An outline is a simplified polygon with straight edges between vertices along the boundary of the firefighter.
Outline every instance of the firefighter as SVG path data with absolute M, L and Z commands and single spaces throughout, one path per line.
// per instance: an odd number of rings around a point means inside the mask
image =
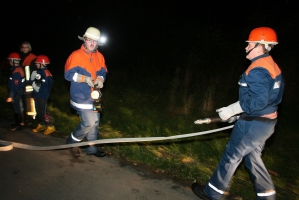
M 48 104 L 47 103 L 54 83 L 52 74 L 51 73 L 47 67 L 50 62 L 49 58 L 47 56 L 43 55 L 38 55 L 40 56 L 37 56 L 35 61 L 37 69 L 31 73 L 30 83 L 32 84 L 33 90 L 33 96 L 35 104 L 36 113 L 36 117 L 38 121 L 38 124 L 36 128 L 31 131 L 35 132 L 39 132 L 43 131 L 43 135 L 48 135 L 57 130 L 54 127 L 52 118 L 48 108 Z
M 82 37 L 78 36 L 80 40 L 85 41 L 81 46 L 81 48 L 73 52 L 68 58 L 65 64 L 65 79 L 71 82 L 70 89 L 70 106 L 76 110 L 81 119 L 81 122 L 66 140 L 67 144 L 77 143 L 83 140 L 84 138 L 88 141 L 97 140 L 98 136 L 100 119 L 100 112 L 94 112 L 94 103 L 90 93 L 94 90 L 95 85 L 101 89 L 106 78 L 107 69 L 103 55 L 97 50 L 100 37 L 100 31 L 96 28 L 90 26 Z M 106 153 L 98 150 L 98 147 L 94 145 L 86 146 L 86 155 L 93 155 L 97 157 L 104 157 Z M 80 150 L 77 146 L 69 149 L 71 155 L 76 158 L 80 156 Z
M 21 59 L 20 64 L 21 62 L 22 67 L 30 66 L 29 76 L 30 78 L 31 73 L 36 70 L 35 59 L 36 59 L 36 55 L 31 52 L 32 51 L 32 47 L 30 43 L 26 41 L 24 41 L 21 43 L 20 50 L 20 55 Z
M 19 54 L 15 52 L 9 54 L 8 58 L 10 66 L 11 66 L 10 71 L 10 75 L 8 83 L 9 92 L 9 96 L 6 101 L 8 102 L 12 102 L 13 108 L 14 108 L 14 112 L 15 124 L 12 125 L 10 129 L 11 131 L 22 130 L 25 124 L 24 121 L 24 109 L 23 104 L 22 97 L 24 93 L 25 83 L 25 76 L 24 71 L 20 64 L 21 59 Z
M 246 58 L 252 61 L 250 65 L 240 78 L 239 83 L 239 97 L 238 101 L 228 106 L 217 109 L 220 118 L 224 121 L 232 122 L 236 121 L 232 131 L 230 139 L 223 153 L 217 168 L 207 184 L 203 185 L 193 182 L 192 187 L 193 192 L 202 199 L 210 199 L 217 200 L 228 194 L 227 190 L 230 181 L 236 169 L 243 159 L 245 165 L 248 169 L 255 188 L 257 199 L 272 200 L 276 199 L 276 193 L 274 184 L 261 158 L 261 154 L 263 150 L 266 140 L 273 134 L 277 120 L 277 112 L 278 106 L 282 100 L 284 86 L 284 82 L 281 71 L 269 53 L 278 43 L 276 34 L 274 30 L 268 27 L 260 27 L 252 30 L 247 41 L 246 54 Z
M 20 63 L 24 70 L 25 74 L 25 79 L 26 83 L 25 92 L 23 98 L 24 103 L 25 101 L 25 115 L 26 121 L 25 119 L 26 126 L 28 126 L 32 124 L 33 119 L 36 115 L 34 106 L 32 95 L 32 87 L 28 87 L 30 84 L 30 77 L 32 72 L 36 70 L 35 61 L 36 57 L 37 56 L 30 51 L 32 51 L 32 47 L 30 43 L 26 41 L 23 41 L 20 46 L 20 55 L 21 59 Z

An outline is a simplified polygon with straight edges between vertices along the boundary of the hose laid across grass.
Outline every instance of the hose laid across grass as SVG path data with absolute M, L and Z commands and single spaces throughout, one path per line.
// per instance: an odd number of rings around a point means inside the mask
M 116 143 L 120 143 L 139 142 L 156 141 L 167 140 L 178 139 L 192 137 L 217 132 L 228 129 L 232 128 L 234 125 L 229 126 L 225 127 L 222 128 L 205 131 L 194 133 L 184 134 L 172 136 L 164 137 L 153 137 L 131 138 L 121 138 L 105 139 L 90 141 L 71 144 L 58 145 L 52 146 L 36 146 L 25 144 L 7 141 L 0 140 L 0 151 L 8 151 L 13 149 L 14 147 L 17 148 L 29 150 L 36 150 L 40 151 L 45 150 L 52 150 L 63 149 L 73 147 L 74 147 L 99 144 Z

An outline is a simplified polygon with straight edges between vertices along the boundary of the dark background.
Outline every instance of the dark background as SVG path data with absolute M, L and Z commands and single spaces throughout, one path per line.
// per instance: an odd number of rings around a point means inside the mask
M 295 0 L 289 0 L 231 1 L 176 1 L 106 0 L 99 0 L 95 1 L 87 0 L 41 0 L 37 1 L 3 1 L 0 9 L 1 30 L 0 34 L 1 42 L 0 59 L 5 59 L 10 52 L 18 50 L 20 43 L 25 40 L 30 42 L 33 48 L 32 52 L 37 55 L 42 54 L 49 56 L 52 68 L 63 68 L 65 61 L 72 51 L 79 48 L 82 42 L 77 38 L 78 35 L 82 36 L 87 28 L 91 26 L 99 28 L 102 34 L 108 37 L 107 44 L 99 49 L 105 56 L 108 69 L 113 71 L 115 69 L 124 69 L 129 66 L 136 66 L 140 67 L 140 63 L 145 62 L 174 65 L 191 52 L 203 54 L 212 61 L 219 55 L 226 55 L 231 56 L 236 54 L 244 57 L 247 38 L 251 29 L 261 26 L 269 26 L 277 31 L 280 51 L 276 54 L 290 50 L 297 50 L 298 46 L 298 13 Z

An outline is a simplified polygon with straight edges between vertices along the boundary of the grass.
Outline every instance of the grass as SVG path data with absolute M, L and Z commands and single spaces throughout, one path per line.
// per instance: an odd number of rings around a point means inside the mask
M 225 104 L 223 95 L 232 95 L 221 91 L 222 97 L 216 98 L 219 87 L 206 87 L 209 83 L 207 78 L 205 85 L 185 83 L 181 85 L 178 80 L 181 75 L 176 74 L 172 80 L 167 77 L 162 81 L 156 80 L 152 81 L 145 78 L 144 80 L 137 74 L 130 79 L 125 72 L 117 73 L 112 72 L 103 90 L 103 104 L 104 110 L 101 118 L 99 138 L 114 138 L 165 137 L 174 135 L 191 133 L 215 129 L 229 124 L 194 125 L 196 119 L 215 115 L 215 107 Z M 206 184 L 216 167 L 230 135 L 230 130 L 220 132 L 190 138 L 150 142 L 140 142 L 107 144 L 103 145 L 109 154 L 123 158 L 137 165 L 145 165 L 158 173 L 167 174 L 189 185 L 195 181 Z M 279 119 L 274 136 L 268 140 L 263 156 L 264 163 L 271 172 L 271 175 L 276 186 L 278 199 L 298 199 L 299 191 L 299 167 L 298 159 L 299 155 L 298 146 L 298 127 L 295 116 L 299 108 L 284 105 L 280 112 Z M 55 80 L 55 84 L 49 102 L 49 106 L 57 131 L 53 136 L 62 137 L 68 136 L 78 124 L 80 120 L 76 113 L 69 107 L 69 91 L 68 84 L 60 74 Z M 242 163 L 237 170 L 230 184 L 230 193 L 242 196 L 244 200 L 250 200 L 255 198 L 255 193 L 247 170 Z M 1 117 L 12 118 L 12 107 L 5 102 L 7 94 L 6 84 L 1 83 L 0 88 L 0 97 Z M 192 95 L 192 100 L 188 100 L 188 95 Z M 164 84 L 169 81 L 170 85 Z M 200 92 L 194 93 L 195 89 Z M 224 86 L 220 85 L 222 91 Z M 191 92 L 187 88 L 192 88 Z

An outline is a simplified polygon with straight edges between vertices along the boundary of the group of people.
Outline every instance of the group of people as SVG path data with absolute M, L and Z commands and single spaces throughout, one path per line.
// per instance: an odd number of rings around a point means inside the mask
M 222 198 L 228 194 L 227 190 L 231 179 L 236 169 L 244 158 L 245 167 L 248 167 L 256 191 L 257 199 L 275 199 L 276 195 L 274 184 L 261 158 L 261 154 L 263 150 L 266 140 L 273 134 L 277 120 L 277 112 L 278 106 L 282 100 L 284 85 L 282 74 L 280 69 L 269 53 L 278 43 L 276 32 L 272 29 L 268 27 L 260 27 L 252 30 L 247 41 L 248 45 L 245 49 L 246 53 L 246 58 L 250 60 L 251 64 L 241 76 L 239 82 L 239 96 L 238 101 L 228 106 L 216 110 L 223 122 L 235 123 L 231 136 L 216 170 L 207 184 L 203 185 L 197 182 L 193 183 L 191 187 L 193 192 L 202 199 L 209 200 L 217 200 Z M 107 69 L 103 55 L 97 50 L 100 37 L 100 31 L 96 28 L 90 26 L 82 37 L 78 36 L 83 42 L 81 48 L 71 53 L 65 64 L 65 79 L 71 82 L 70 87 L 70 104 L 77 112 L 81 119 L 80 123 L 66 140 L 67 144 L 77 143 L 85 139 L 89 141 L 97 140 L 100 120 L 100 112 L 95 111 L 94 102 L 90 94 L 97 87 L 102 88 L 106 77 Z M 35 105 L 37 109 L 37 114 L 38 118 L 41 122 L 35 131 L 47 129 L 43 124 L 48 123 L 47 127 L 51 127 L 50 120 L 46 111 L 47 99 L 53 83 L 52 77 L 46 66 L 50 62 L 46 56 L 37 56 L 35 62 L 37 69 L 32 72 L 30 82 L 34 90 Z M 21 97 L 23 93 L 24 83 L 24 73 L 20 63 L 24 57 L 12 54 L 9 58 L 12 69 L 12 76 L 10 82 L 11 96 L 15 110 L 19 124 L 21 118 L 20 114 L 22 110 L 21 103 Z M 102 157 L 107 153 L 99 151 L 96 145 L 90 145 L 86 147 L 86 154 Z M 68 149 L 72 156 L 76 158 L 80 157 L 80 148 L 73 147 Z M 37 74 L 41 74 L 42 78 L 45 82 L 40 83 L 36 82 Z M 31 47 L 28 43 L 23 43 L 23 48 Z
M 248 168 L 256 191 L 257 199 L 275 200 L 276 196 L 275 186 L 261 158 L 261 154 L 263 150 L 266 140 L 274 133 L 275 126 L 277 122 L 277 110 L 282 98 L 284 87 L 284 82 L 281 71 L 269 53 L 278 43 L 276 32 L 272 29 L 268 27 L 260 27 L 252 30 L 247 41 L 248 44 L 245 49 L 246 53 L 246 58 L 250 60 L 251 64 L 242 75 L 239 81 L 239 97 L 238 101 L 228 106 L 216 110 L 223 122 L 231 123 L 236 122 L 229 141 L 216 170 L 207 184 L 203 185 L 197 182 L 193 183 L 191 187 L 193 192 L 202 199 L 209 200 L 218 200 L 228 195 L 227 190 L 231 179 L 236 169 L 243 159 L 246 167 Z M 77 112 L 81 119 L 81 123 L 76 128 L 67 139 L 66 143 L 71 144 L 81 142 L 84 138 L 88 141 L 97 140 L 100 117 L 100 112 L 94 112 L 93 100 L 90 94 L 96 86 L 102 88 L 106 77 L 107 70 L 103 55 L 97 51 L 98 43 L 100 36 L 100 31 L 93 27 L 89 27 L 80 39 L 84 41 L 80 49 L 73 52 L 66 61 L 65 68 L 65 79 L 71 82 L 70 90 L 71 96 L 70 104 Z M 105 152 L 100 152 L 95 145 L 86 146 L 86 154 L 101 157 L 105 156 Z M 74 147 L 69 149 L 71 155 L 76 158 L 80 156 L 80 148 Z
M 100 115 L 98 104 L 95 104 L 96 99 L 92 98 L 91 93 L 102 88 L 108 71 L 106 66 L 104 56 L 97 50 L 100 43 L 100 31 L 94 27 L 89 27 L 82 37 L 78 36 L 79 39 L 83 41 L 81 48 L 71 53 L 65 64 L 65 79 L 71 82 L 70 87 L 70 104 L 72 108 L 76 110 L 81 120 L 79 124 L 66 140 L 67 144 L 77 143 L 85 139 L 89 141 L 97 140 L 99 131 Z M 6 102 L 12 102 L 15 114 L 15 121 L 10 130 L 20 130 L 24 127 L 26 122 L 25 117 L 29 112 L 23 112 L 30 107 L 30 101 L 34 100 L 34 110 L 36 110 L 36 117 L 38 121 L 37 127 L 31 130 L 34 132 L 43 132 L 46 136 L 56 131 L 50 113 L 47 106 L 48 101 L 54 81 L 51 73 L 47 67 L 50 62 L 49 58 L 44 55 L 35 56 L 31 51 L 31 45 L 27 42 L 23 42 L 20 53 L 14 52 L 9 54 L 8 59 L 11 66 L 11 72 L 8 85 L 10 92 Z M 99 150 L 97 146 L 89 144 L 86 148 L 86 154 L 98 157 L 102 157 L 106 156 L 106 152 Z M 81 152 L 79 147 L 73 147 L 68 149 L 72 156 L 76 158 L 80 157 Z M 26 103 L 24 109 L 23 98 Z M 31 66 L 29 70 L 26 66 Z M 98 97 L 99 99 L 99 95 L 92 95 Z
M 39 55 L 37 56 L 32 53 L 31 54 L 32 48 L 29 42 L 23 41 L 20 47 L 20 52 L 12 52 L 7 56 L 10 66 L 10 76 L 8 81 L 9 95 L 6 101 L 11 102 L 13 106 L 15 123 L 10 128 L 11 131 L 21 130 L 30 123 L 31 117 L 37 119 L 38 123 L 36 128 L 32 129 L 33 132 L 39 132 L 43 131 L 43 134 L 48 135 L 56 131 L 50 114 L 48 108 L 47 104 L 53 85 L 53 78 L 51 73 L 47 67 L 50 62 L 49 58 L 44 55 Z

